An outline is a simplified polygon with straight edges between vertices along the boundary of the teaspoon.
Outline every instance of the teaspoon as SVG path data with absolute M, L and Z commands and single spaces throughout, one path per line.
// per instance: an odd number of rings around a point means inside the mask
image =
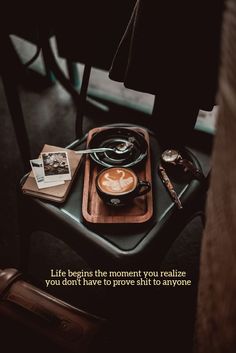
M 117 146 L 113 148 L 107 147 L 96 148 L 81 150 L 75 151 L 76 154 L 86 154 L 97 153 L 101 152 L 112 151 L 116 153 L 121 154 L 125 153 L 133 147 L 133 143 L 129 142 L 124 142 L 126 143 L 121 143 L 117 145 Z

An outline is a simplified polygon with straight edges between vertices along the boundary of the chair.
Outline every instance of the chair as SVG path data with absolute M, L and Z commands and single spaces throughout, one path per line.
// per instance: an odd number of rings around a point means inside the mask
M 89 224 L 82 218 L 81 205 L 83 189 L 83 167 L 80 168 L 68 198 L 64 204 L 53 204 L 38 199 L 25 196 L 19 190 L 19 213 L 21 248 L 21 269 L 26 272 L 30 248 L 30 237 L 33 232 L 39 230 L 47 232 L 62 240 L 75 250 L 87 263 L 96 268 L 146 268 L 153 265 L 157 266 L 176 237 L 196 212 L 202 211 L 205 193 L 205 183 L 197 180 L 176 183 L 176 191 L 180 195 L 184 208 L 180 211 L 176 209 L 160 179 L 157 175 L 157 165 L 160 161 L 161 150 L 154 134 L 150 130 L 150 135 L 152 159 L 152 190 L 154 198 L 154 214 L 150 221 L 143 224 Z M 73 149 L 85 147 L 84 138 L 80 141 L 76 141 L 68 147 Z M 185 150 L 197 168 L 201 168 L 198 160 L 190 151 Z M 120 124 L 113 124 L 109 126 L 120 126 Z M 133 126 L 128 124 L 126 126 Z
M 4 325 L 4 332 L 6 331 L 7 323 L 10 322 L 10 331 L 13 342 L 18 336 L 19 331 L 24 338 L 24 351 L 28 352 L 27 347 L 30 346 L 29 351 L 34 351 L 39 352 L 42 347 L 42 343 L 44 343 L 44 352 L 46 346 L 46 351 L 69 352 L 76 352 L 80 353 L 88 351 L 89 347 L 101 330 L 105 323 L 104 319 L 92 315 L 70 305 L 64 301 L 62 301 L 31 284 L 23 279 L 22 275 L 17 269 L 10 269 L 0 270 L 0 313 L 1 321 Z M 15 324 L 18 330 L 13 330 Z M 9 341 L 8 343 L 8 352 L 9 350 Z

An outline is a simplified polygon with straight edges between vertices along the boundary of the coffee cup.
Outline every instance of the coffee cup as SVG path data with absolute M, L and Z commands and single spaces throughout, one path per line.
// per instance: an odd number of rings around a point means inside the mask
M 111 167 L 102 170 L 96 177 L 96 189 L 98 194 L 103 201 L 108 205 L 117 207 L 119 206 L 123 206 L 130 203 L 133 199 L 137 197 L 145 194 L 151 190 L 151 184 L 147 181 L 143 181 L 139 179 L 134 171 L 128 168 L 118 167 Z

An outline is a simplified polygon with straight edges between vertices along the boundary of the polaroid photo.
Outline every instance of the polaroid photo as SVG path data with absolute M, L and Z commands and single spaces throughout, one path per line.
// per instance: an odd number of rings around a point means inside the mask
M 41 154 L 41 156 L 43 164 L 44 177 L 44 181 L 47 182 L 66 180 L 71 180 L 71 172 L 68 157 L 67 152 L 63 151 L 59 151 L 55 152 L 45 152 Z
M 55 186 L 64 184 L 64 181 L 52 182 L 45 182 L 44 179 L 44 175 L 43 164 L 42 159 L 33 159 L 35 160 L 30 160 L 31 167 L 37 184 L 38 189 L 42 189 Z

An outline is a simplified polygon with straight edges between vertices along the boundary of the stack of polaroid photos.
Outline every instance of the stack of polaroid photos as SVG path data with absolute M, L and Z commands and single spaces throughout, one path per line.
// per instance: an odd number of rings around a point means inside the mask
M 42 189 L 60 185 L 64 184 L 66 180 L 71 180 L 71 171 L 68 156 L 66 151 L 58 151 L 54 152 L 45 152 L 41 153 L 41 158 L 30 160 L 31 167 L 37 184 L 38 189 Z
M 72 185 L 82 160 L 82 155 L 77 154 L 72 150 L 45 144 L 38 158 L 30 161 L 32 170 L 27 176 L 22 184 L 21 188 L 23 193 L 31 196 L 45 199 L 51 201 L 61 203 L 65 201 Z

